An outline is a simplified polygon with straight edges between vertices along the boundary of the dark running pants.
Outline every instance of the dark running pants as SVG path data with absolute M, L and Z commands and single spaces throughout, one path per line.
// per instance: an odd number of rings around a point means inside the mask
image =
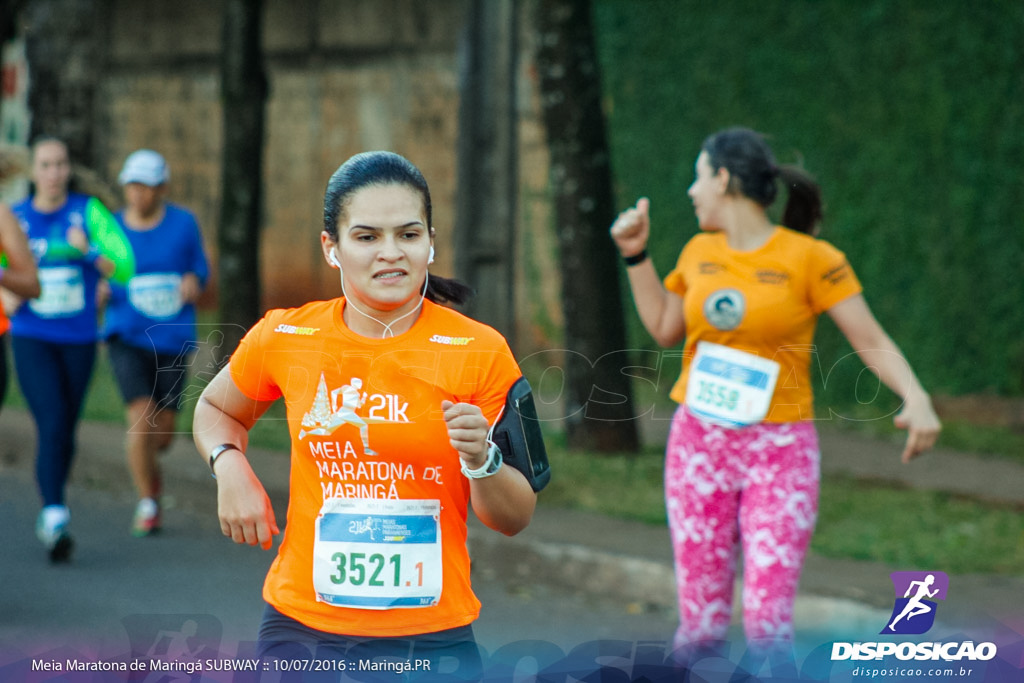
M 44 505 L 63 505 L 65 488 L 75 454 L 77 425 L 96 356 L 96 343 L 65 344 L 12 336 L 16 372 L 20 387 L 33 416 L 37 432 L 36 473 L 37 481 Z

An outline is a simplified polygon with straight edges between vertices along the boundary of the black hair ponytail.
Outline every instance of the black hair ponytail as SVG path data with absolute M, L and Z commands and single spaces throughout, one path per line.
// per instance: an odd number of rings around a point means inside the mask
M 468 285 L 458 280 L 429 274 L 427 286 L 426 299 L 439 304 L 452 303 L 458 305 L 464 304 L 475 294 L 475 290 Z
M 730 173 L 730 191 L 739 193 L 766 208 L 776 200 L 778 180 L 787 188 L 788 196 L 781 221 L 786 228 L 812 235 L 817 234 L 823 214 L 820 188 L 815 180 L 799 167 L 791 165 L 776 166 L 773 152 L 761 134 L 750 129 L 737 127 L 723 130 L 707 137 L 701 149 L 708 154 L 710 165 L 714 171 L 724 167 Z
M 810 175 L 798 167 L 790 165 L 779 166 L 779 178 L 788 191 L 788 197 L 781 221 L 785 227 L 814 236 L 818 234 L 823 215 L 820 187 Z

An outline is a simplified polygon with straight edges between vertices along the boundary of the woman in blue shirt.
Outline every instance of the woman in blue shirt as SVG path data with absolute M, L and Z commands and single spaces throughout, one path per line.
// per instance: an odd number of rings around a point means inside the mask
M 110 212 L 94 197 L 70 191 L 71 167 L 67 146 L 58 139 L 48 137 L 38 140 L 32 147 L 31 178 L 35 189 L 29 198 L 11 208 L 26 235 L 38 267 L 41 295 L 23 303 L 11 317 L 11 334 L 17 376 L 37 428 L 36 474 L 43 505 L 36 527 L 37 535 L 46 547 L 52 562 L 69 560 L 73 542 L 68 530 L 70 515 L 63 495 L 75 452 L 75 436 L 81 407 L 94 364 L 98 333 L 96 292 L 102 277 L 125 283 L 135 269 L 131 248 Z
M 207 281 L 208 265 L 198 224 L 190 211 L 165 201 L 169 171 L 165 159 L 155 151 L 141 148 L 127 157 L 118 180 L 123 186 L 127 207 L 116 215 L 135 253 L 136 273 L 125 285 L 112 284 L 105 319 L 104 333 L 115 377 L 127 407 L 128 432 L 126 442 L 128 463 L 139 498 L 131 530 L 135 536 L 146 536 L 159 530 L 161 481 L 158 454 L 169 446 L 175 431 L 175 421 L 187 380 L 186 369 L 197 343 L 195 303 Z

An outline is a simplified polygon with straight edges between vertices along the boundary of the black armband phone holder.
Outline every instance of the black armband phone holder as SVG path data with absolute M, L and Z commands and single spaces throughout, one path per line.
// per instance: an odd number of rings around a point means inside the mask
M 535 492 L 542 490 L 550 482 L 550 468 L 531 388 L 525 377 L 520 377 L 509 390 L 503 410 L 492 430 L 491 438 L 501 451 L 505 465 L 511 466 L 523 474 Z

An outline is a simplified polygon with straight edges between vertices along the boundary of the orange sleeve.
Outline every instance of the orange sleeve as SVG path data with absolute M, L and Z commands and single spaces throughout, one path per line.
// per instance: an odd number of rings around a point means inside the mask
M 509 389 L 523 375 L 506 341 L 495 331 L 489 328 L 481 334 L 479 326 L 476 332 L 479 338 L 488 335 L 485 344 L 481 338 L 481 349 L 470 351 L 452 351 L 442 358 L 442 367 L 450 369 L 451 381 L 449 385 L 454 402 L 465 402 L 478 406 L 489 423 L 493 424 L 504 404 Z
M 281 397 L 282 393 L 280 388 L 274 380 L 273 373 L 274 368 L 267 362 L 265 330 L 273 329 L 270 317 L 274 312 L 270 312 L 248 331 L 231 357 L 229 365 L 231 377 L 238 389 L 249 398 L 258 401 L 271 401 Z
M 674 269 L 664 277 L 663 284 L 667 290 L 683 297 L 688 289 L 684 274 L 684 259 L 687 253 L 685 246 L 682 252 L 681 252 Z
M 847 260 L 844 253 L 825 241 L 816 240 L 809 256 L 808 272 L 809 276 L 808 286 L 809 298 L 812 308 L 816 314 L 820 314 L 835 305 L 852 296 L 861 293 L 862 287 Z
M 522 374 L 507 343 L 502 343 L 502 349 L 493 352 L 493 361 L 487 369 L 486 376 L 482 377 L 480 386 L 482 390 L 475 398 L 473 403 L 480 407 L 489 424 L 493 424 L 497 419 L 500 411 L 504 405 L 509 390 Z

